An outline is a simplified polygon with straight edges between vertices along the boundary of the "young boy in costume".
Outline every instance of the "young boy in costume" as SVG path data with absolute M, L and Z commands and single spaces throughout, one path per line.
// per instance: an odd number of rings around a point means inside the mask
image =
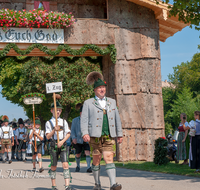
M 23 119 L 21 118 L 19 118 L 18 121 L 19 127 L 16 131 L 15 138 L 17 146 L 18 152 L 18 157 L 20 161 L 22 161 L 26 162 L 26 146 L 27 134 L 27 130 L 24 125 Z
M 40 169 L 39 170 L 40 174 L 44 170 L 42 166 L 42 142 L 44 138 L 44 131 L 42 130 L 40 130 L 41 124 L 40 120 L 38 118 L 35 122 L 35 128 L 31 129 L 29 137 L 30 141 L 32 141 L 32 158 L 33 166 L 33 170 L 36 170 L 36 155 L 38 155 L 39 167 Z M 35 149 L 35 139 L 36 141 L 36 145 L 37 149 Z
M 2 120 L 4 123 L 5 124 L 1 127 L 0 131 L 0 135 L 2 148 L 2 155 L 3 163 L 7 162 L 6 161 L 7 153 L 8 152 L 9 165 L 10 164 L 12 163 L 11 156 L 11 149 L 14 144 L 14 136 L 13 132 L 12 127 L 8 126 L 9 119 L 8 116 L 4 115 L 2 118 Z M 7 151 L 6 153 L 5 149 L 6 147 Z M 11 140 L 12 138 L 12 142 Z
M 87 171 L 85 172 L 91 173 L 92 171 L 91 167 L 90 166 L 91 159 L 90 154 L 90 147 L 88 142 L 84 142 L 81 135 L 80 121 L 81 119 L 82 109 L 83 107 L 81 103 L 78 103 L 76 106 L 76 110 L 78 110 L 79 108 L 80 115 L 72 120 L 71 133 L 71 135 L 73 146 L 76 150 L 76 155 L 75 157 L 77 166 L 75 172 L 79 172 L 80 170 L 80 165 L 82 149 L 84 149 L 84 150 L 86 157 L 87 167 Z
M 53 116 L 50 120 L 46 122 L 45 127 L 45 134 L 48 140 L 49 138 L 50 140 L 50 150 L 51 164 L 51 168 L 49 172 L 51 178 L 52 186 L 52 190 L 57 190 L 56 183 L 56 171 L 58 158 L 59 154 L 62 163 L 63 169 L 63 174 L 65 181 L 65 190 L 72 190 L 72 189 L 69 185 L 71 177 L 67 158 L 67 154 L 66 141 L 70 136 L 70 131 L 68 127 L 68 122 L 67 124 L 66 120 L 60 118 L 61 112 L 62 112 L 62 108 L 61 104 L 57 101 L 56 100 L 57 114 L 56 112 L 57 116 L 58 125 L 56 126 L 55 112 L 54 107 L 54 103 L 51 104 L 51 112 Z M 59 142 L 57 145 L 57 132 L 59 135 Z

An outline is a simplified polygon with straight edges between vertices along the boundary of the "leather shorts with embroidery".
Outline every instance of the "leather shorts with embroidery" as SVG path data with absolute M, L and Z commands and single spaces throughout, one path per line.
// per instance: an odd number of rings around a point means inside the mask
M 116 147 L 115 142 L 115 138 L 114 138 L 107 136 L 102 136 L 98 138 L 96 137 L 90 137 L 90 148 L 93 156 L 94 155 L 98 155 L 103 153 L 101 152 L 108 151 L 113 152 L 115 155 Z

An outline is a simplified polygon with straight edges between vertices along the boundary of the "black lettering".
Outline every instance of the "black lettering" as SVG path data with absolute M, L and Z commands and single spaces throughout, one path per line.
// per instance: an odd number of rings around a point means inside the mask
M 14 31 L 16 30 L 10 29 L 7 31 L 6 30 L 5 36 L 8 40 L 12 40 L 14 37 Z
M 31 41 L 29 40 L 31 40 L 31 33 L 29 33 L 28 29 L 26 32 L 26 36 L 27 40 Z
M 52 37 L 54 42 L 55 41 L 57 40 L 57 35 L 55 31 L 54 32 L 54 33 Z
M 51 38 L 50 34 L 47 34 L 46 37 L 47 41 L 51 40 Z
M 20 33 L 17 33 L 16 31 L 15 36 L 16 40 L 20 40 Z
M 35 38 L 40 41 L 43 40 L 44 40 L 45 36 L 45 33 L 44 35 L 43 30 L 37 30 L 37 32 L 35 34 Z
M 27 34 L 26 33 L 22 33 L 22 39 L 25 40 L 26 40 L 25 36 L 23 36 Z
M 53 85 L 53 90 L 56 90 L 55 85 Z

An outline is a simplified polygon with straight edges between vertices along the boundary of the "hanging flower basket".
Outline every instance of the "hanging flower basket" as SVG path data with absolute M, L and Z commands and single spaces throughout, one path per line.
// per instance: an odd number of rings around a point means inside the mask
M 37 9 L 31 10 L 27 12 L 25 9 L 21 11 L 11 10 L 7 9 L 4 9 L 0 10 L 0 27 L 2 27 L 5 32 L 8 28 L 13 27 L 20 27 L 18 28 L 24 27 L 32 29 L 33 28 L 65 28 L 69 27 L 73 24 L 76 22 L 72 13 L 67 14 L 63 12 L 62 13 L 58 12 L 54 12 L 52 11 L 48 12 L 45 10 Z

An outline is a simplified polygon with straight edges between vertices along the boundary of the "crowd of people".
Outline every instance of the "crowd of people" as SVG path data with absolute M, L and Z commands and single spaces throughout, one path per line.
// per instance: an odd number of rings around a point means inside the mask
M 65 183 L 65 190 L 71 190 L 70 184 L 71 175 L 68 162 L 69 154 L 69 147 L 71 142 L 76 151 L 75 158 L 77 166 L 76 167 L 75 172 L 80 172 L 80 166 L 81 154 L 84 150 L 86 156 L 87 168 L 86 172 L 93 173 L 95 184 L 93 190 L 101 190 L 100 173 L 100 163 L 102 156 L 106 164 L 106 169 L 110 182 L 110 190 L 118 190 L 122 189 L 121 184 L 116 183 L 116 169 L 113 160 L 115 152 L 115 143 L 122 143 L 122 128 L 118 110 L 115 100 L 105 96 L 107 83 L 103 81 L 103 76 L 97 72 L 91 72 L 87 77 L 87 84 L 90 85 L 92 84 L 94 88 L 95 97 L 85 101 L 83 105 L 79 103 L 76 107 L 80 112 L 80 116 L 73 119 L 71 130 L 69 128 L 67 121 L 60 117 L 63 108 L 59 101 L 54 101 L 51 105 L 50 110 L 52 114 L 52 118 L 45 123 L 45 130 L 41 130 L 41 123 L 38 117 L 36 118 L 35 123 L 24 123 L 23 119 L 19 117 L 17 124 L 12 122 L 12 126 L 9 126 L 9 119 L 5 114 L 2 118 L 0 130 L 1 146 L 0 154 L 3 163 L 12 163 L 12 159 L 16 159 L 20 161 L 26 162 L 26 155 L 32 155 L 33 170 L 36 171 L 36 162 L 39 162 L 39 172 L 43 172 L 44 168 L 42 166 L 42 154 L 44 154 L 44 145 L 47 145 L 47 149 L 50 155 L 50 168 L 49 173 L 52 185 L 52 190 L 57 190 L 56 183 L 56 174 L 57 164 L 59 157 L 62 163 L 63 171 L 63 175 Z M 92 166 L 90 167 L 91 158 L 89 153 L 91 152 L 93 159 Z
M 180 118 L 181 122 L 179 125 L 178 129 L 179 133 L 177 143 L 177 153 L 176 157 L 179 162 L 179 160 L 183 160 L 185 161 L 181 164 L 184 165 L 189 165 L 191 169 L 196 169 L 195 172 L 195 173 L 199 173 L 200 171 L 200 111 L 195 111 L 194 114 L 194 120 L 191 120 L 188 124 L 187 120 L 187 116 L 185 113 L 181 113 Z M 189 158 L 189 163 L 188 161 Z

